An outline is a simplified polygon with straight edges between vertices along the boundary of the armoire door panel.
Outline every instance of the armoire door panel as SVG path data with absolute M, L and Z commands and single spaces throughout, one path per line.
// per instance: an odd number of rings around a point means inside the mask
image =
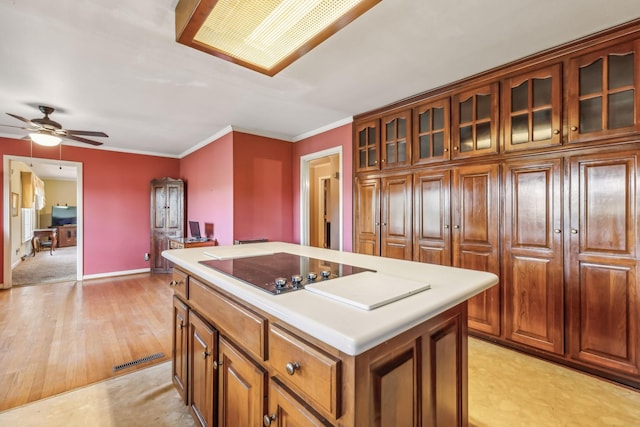
M 447 171 L 425 172 L 414 176 L 414 252 L 416 261 L 451 266 L 450 188 L 451 182 L 451 172 Z
M 355 213 L 356 223 L 356 244 L 356 252 L 364 254 L 375 255 L 380 255 L 380 179 L 365 179 L 357 182 L 356 187 Z
M 499 275 L 500 271 L 499 248 L 499 172 L 500 168 L 498 164 L 461 166 L 454 171 L 452 191 L 452 213 L 453 233 L 452 239 L 453 257 L 453 266 L 490 272 Z M 501 333 L 500 314 L 501 300 L 501 285 L 497 285 L 469 300 L 468 304 L 469 316 L 469 328 L 497 336 Z
M 637 151 L 615 152 L 596 155 L 577 156 L 570 159 L 571 208 L 570 261 L 570 278 L 568 290 L 570 357 L 605 368 L 633 374 L 640 373 L 638 354 L 640 343 L 639 336 L 638 299 L 640 292 L 636 277 L 637 227 Z
M 153 217 L 152 228 L 161 230 L 161 231 L 165 229 L 166 219 L 166 195 L 165 186 L 154 186 L 152 190 L 153 193 L 152 200 L 154 203 L 153 210 L 154 214 Z
M 562 199 L 562 159 L 531 160 L 507 162 L 504 167 L 505 192 L 503 273 L 502 277 L 505 290 L 505 335 L 507 339 L 558 354 L 564 354 L 564 289 L 561 203 Z
M 166 197 L 167 205 L 167 214 L 166 225 L 168 230 L 178 230 L 182 231 L 182 193 L 183 195 L 182 186 L 179 186 L 168 184 Z
M 381 218 L 382 223 L 381 232 L 381 236 L 382 256 L 411 260 L 413 243 L 412 222 L 412 175 L 401 175 L 403 176 L 383 177 L 381 184 L 382 201 Z
M 588 263 L 580 263 L 579 306 L 580 331 L 579 338 L 574 344 L 572 353 L 575 358 L 634 374 L 639 373 L 637 347 L 638 328 L 636 276 L 634 267 L 603 265 Z
M 624 159 L 600 160 L 580 163 L 581 192 L 580 197 L 580 223 L 583 228 L 580 253 L 604 253 L 631 256 L 635 256 L 635 240 L 633 219 L 635 215 L 634 207 L 629 203 L 629 194 L 633 194 L 634 189 L 635 157 L 622 158 Z

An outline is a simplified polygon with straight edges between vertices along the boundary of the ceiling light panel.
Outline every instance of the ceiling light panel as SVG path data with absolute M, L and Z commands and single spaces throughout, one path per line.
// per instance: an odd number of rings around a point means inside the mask
M 202 0 L 181 0 L 176 7 L 176 29 L 178 42 L 185 44 L 271 76 L 275 74 L 316 46 L 379 2 L 379 0 Z

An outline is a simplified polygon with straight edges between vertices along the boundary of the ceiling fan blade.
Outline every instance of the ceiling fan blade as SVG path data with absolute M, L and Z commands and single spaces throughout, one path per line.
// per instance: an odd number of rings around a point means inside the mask
M 5 113 L 10 116 L 26 123 L 33 127 L 40 129 L 39 128 L 41 127 L 27 119 L 20 116 L 15 115 L 10 113 Z
M 64 138 L 93 145 L 98 146 L 104 144 L 101 142 L 95 141 L 84 138 L 78 136 L 70 135 L 65 135 Z
M 15 128 L 19 129 L 28 130 L 34 130 L 36 129 L 30 128 L 29 128 L 17 126 L 10 125 L 0 124 L 0 126 L 7 127 Z
M 108 137 L 107 133 L 101 132 L 92 131 L 72 130 L 66 130 L 67 134 L 70 135 L 78 135 L 91 136 L 104 137 Z

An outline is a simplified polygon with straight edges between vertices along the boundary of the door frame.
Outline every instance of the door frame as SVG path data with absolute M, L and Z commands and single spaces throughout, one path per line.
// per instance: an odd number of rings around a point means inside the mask
M 3 225 L 4 229 L 3 234 L 4 261 L 3 278 L 3 282 L 0 288 L 10 288 L 12 285 L 11 250 L 11 218 L 10 214 L 11 178 L 10 161 L 15 161 L 27 164 L 37 163 L 76 167 L 76 197 L 78 209 L 77 214 L 76 280 L 82 280 L 83 276 L 83 165 L 79 162 L 8 155 L 3 155 Z
M 342 145 L 327 149 L 306 155 L 300 157 L 300 244 L 308 246 L 310 239 L 309 233 L 310 227 L 310 214 L 309 210 L 310 202 L 310 190 L 309 163 L 313 160 L 338 154 L 339 204 L 339 230 L 338 234 L 339 240 L 339 250 L 343 251 L 343 186 L 342 149 Z

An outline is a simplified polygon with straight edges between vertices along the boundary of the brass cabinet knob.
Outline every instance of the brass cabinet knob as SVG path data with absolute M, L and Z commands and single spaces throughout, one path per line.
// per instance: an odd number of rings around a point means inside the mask
M 294 375 L 295 371 L 300 369 L 300 364 L 297 362 L 290 362 L 285 365 L 286 372 L 290 375 Z
M 447 224 L 448 225 L 444 225 L 445 230 L 446 229 L 449 229 L 450 226 Z
M 454 151 L 458 151 L 459 149 L 459 147 L 455 146 L 454 147 Z
M 561 132 L 557 129 L 554 129 L 553 132 L 554 135 L 557 135 Z
M 218 362 L 217 360 L 213 362 L 213 368 L 216 369 L 224 364 L 222 363 L 224 362 Z
M 178 326 L 179 329 L 183 329 L 185 326 L 182 321 L 181 323 L 180 321 L 180 324 Z
M 275 413 L 270 415 L 264 415 L 263 419 L 263 423 L 265 427 L 269 427 L 271 425 L 272 421 L 275 421 L 276 417 Z
M 577 234 L 578 232 L 578 230 L 576 229 L 571 229 L 571 234 Z
M 205 350 L 205 351 L 202 352 L 203 359 L 206 359 L 209 355 L 210 357 L 211 353 Z
M 578 127 L 576 126 L 571 126 L 571 131 L 577 131 L 578 129 Z
M 557 233 L 561 233 L 561 230 L 559 229 L 555 229 L 554 232 Z
M 442 151 L 447 152 L 450 150 L 448 148 L 443 148 L 445 149 Z
M 458 229 L 461 227 L 458 225 L 454 225 L 454 229 Z
M 185 283 L 181 280 L 179 281 L 173 280 L 168 284 L 171 286 L 177 286 L 182 284 Z

